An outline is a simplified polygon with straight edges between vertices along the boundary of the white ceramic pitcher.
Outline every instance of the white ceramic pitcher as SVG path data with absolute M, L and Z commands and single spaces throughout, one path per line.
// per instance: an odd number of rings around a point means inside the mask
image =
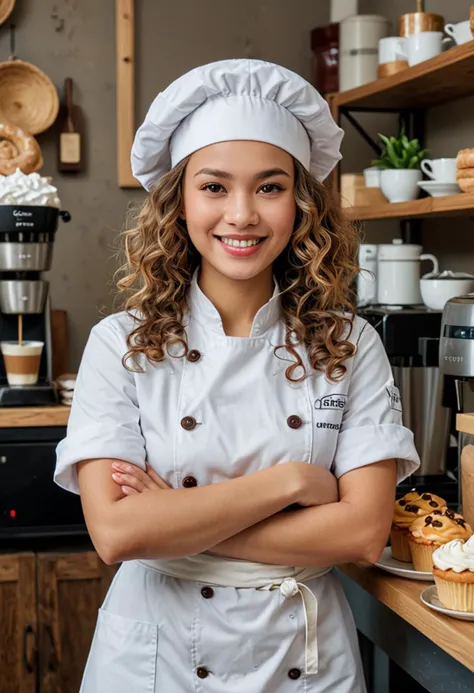
M 414 244 L 403 244 L 402 239 L 394 239 L 392 244 L 382 244 L 378 246 L 377 273 L 377 300 L 379 304 L 407 306 L 423 304 L 420 289 L 420 269 L 422 260 L 430 260 L 433 264 L 433 272 L 438 273 L 439 265 L 437 258 L 430 254 L 423 254 L 422 246 Z

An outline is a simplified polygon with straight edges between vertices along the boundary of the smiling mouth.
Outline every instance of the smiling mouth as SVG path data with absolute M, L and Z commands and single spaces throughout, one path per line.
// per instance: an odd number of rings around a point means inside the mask
M 240 240 L 226 237 L 215 236 L 217 239 L 226 245 L 237 248 L 244 248 L 256 246 L 265 240 L 265 238 L 261 238 L 247 239 Z

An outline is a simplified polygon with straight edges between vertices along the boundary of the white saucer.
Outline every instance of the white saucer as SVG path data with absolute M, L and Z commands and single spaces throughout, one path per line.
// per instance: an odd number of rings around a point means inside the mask
M 420 598 L 423 603 L 430 608 L 436 611 L 457 619 L 469 621 L 474 621 L 474 612 L 464 612 L 447 609 L 439 601 L 436 584 L 427 588 L 421 593 Z
M 457 182 L 424 181 L 420 181 L 416 183 L 419 187 L 434 197 L 439 197 L 449 195 L 460 194 L 461 192 L 459 186 Z
M 374 564 L 376 566 L 389 573 L 405 578 L 421 581 L 433 581 L 434 579 L 431 572 L 423 572 L 414 570 L 412 563 L 401 562 L 392 557 L 391 547 L 386 547 L 383 552 L 382 556 L 378 562 Z

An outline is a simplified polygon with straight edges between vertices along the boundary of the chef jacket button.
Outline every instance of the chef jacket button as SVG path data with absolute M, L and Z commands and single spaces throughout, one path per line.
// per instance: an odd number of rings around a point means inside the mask
M 211 587 L 207 586 L 206 586 L 201 589 L 201 594 L 205 599 L 209 599 L 213 597 L 214 595 L 214 591 Z
M 181 419 L 181 426 L 186 430 L 190 431 L 194 429 L 196 427 L 197 423 L 195 418 L 190 416 L 187 416 Z
M 196 670 L 196 672 L 197 676 L 201 679 L 205 679 L 209 675 L 209 671 L 204 667 L 198 667 Z
M 192 476 L 188 476 L 183 479 L 182 483 L 183 487 L 188 488 L 196 487 L 198 484 L 196 479 Z
M 295 415 L 290 415 L 292 416 L 288 417 L 287 422 L 288 426 L 293 429 L 297 429 L 301 427 L 303 423 L 301 418 L 299 416 Z
M 188 353 L 187 358 L 190 362 L 194 363 L 200 360 L 201 356 L 201 353 L 197 350 L 193 349 Z
M 293 668 L 289 670 L 288 675 L 290 679 L 294 680 L 298 679 L 301 675 L 301 670 L 297 668 Z

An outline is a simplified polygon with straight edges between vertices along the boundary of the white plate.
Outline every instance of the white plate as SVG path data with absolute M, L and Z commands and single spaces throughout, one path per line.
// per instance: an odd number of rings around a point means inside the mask
M 431 572 L 423 572 L 414 570 L 412 563 L 407 563 L 396 560 L 392 555 L 391 551 L 391 547 L 386 547 L 383 552 L 381 559 L 376 563 L 374 565 L 389 573 L 402 577 L 420 581 L 433 581 L 434 579 Z
M 420 181 L 416 183 L 419 187 L 434 197 L 439 197 L 449 195 L 460 194 L 461 192 L 457 182 L 452 183 L 436 181 Z
M 474 621 L 474 612 L 463 612 L 447 609 L 439 601 L 436 584 L 427 588 L 421 593 L 420 598 L 425 605 L 434 610 L 457 619 L 469 621 Z

